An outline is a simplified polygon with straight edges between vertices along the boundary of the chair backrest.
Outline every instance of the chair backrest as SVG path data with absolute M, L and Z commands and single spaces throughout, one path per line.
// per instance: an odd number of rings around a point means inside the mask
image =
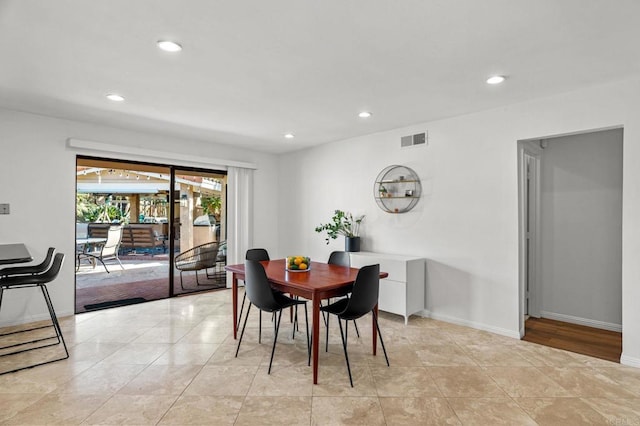
M 333 264 L 343 266 L 350 267 L 350 256 L 348 252 L 342 251 L 335 251 L 330 254 L 328 261 L 328 264 Z
M 101 223 L 93 222 L 87 224 L 87 232 L 89 237 L 98 238 L 106 238 L 108 233 L 108 229 L 109 229 L 111 225 L 107 223 Z
M 88 223 L 77 222 L 76 225 L 76 238 L 78 239 L 83 238 L 87 238 L 88 236 Z
M 245 292 L 251 303 L 260 309 L 271 312 L 280 308 L 275 298 L 263 266 L 259 261 L 251 260 L 245 260 Z
M 5 268 L 0 269 L 0 277 L 12 275 L 19 275 L 38 274 L 44 272 L 50 267 L 54 252 L 55 252 L 55 248 L 51 247 L 48 250 L 43 262 L 37 265 Z
M 262 248 L 255 248 L 247 250 L 245 258 L 247 260 L 262 261 L 266 261 L 270 260 L 269 255 L 266 249 Z
M 64 253 L 56 253 L 50 268 L 43 273 L 32 275 L 26 275 L 10 276 L 7 278 L 0 279 L 0 285 L 5 288 L 13 286 L 32 285 L 45 284 L 54 280 L 57 276 L 62 266 L 64 259 Z
M 103 246 L 101 252 L 102 256 L 112 255 L 117 253 L 122 237 L 122 226 L 111 226 L 108 231 L 107 236 L 107 240 Z
M 202 268 L 209 268 L 215 266 L 218 254 L 218 242 L 209 242 L 201 245 L 194 248 L 194 253 L 197 258 L 197 260 Z
M 378 302 L 379 292 L 379 273 L 380 269 L 379 264 L 363 266 L 359 271 L 353 286 L 352 292 L 345 310 L 338 315 L 344 319 L 356 319 L 372 311 L 375 306 Z

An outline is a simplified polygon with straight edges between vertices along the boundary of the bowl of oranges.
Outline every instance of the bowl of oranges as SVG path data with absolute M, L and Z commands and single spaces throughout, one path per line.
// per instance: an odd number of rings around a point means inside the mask
M 286 270 L 293 272 L 304 272 L 309 270 L 311 266 L 311 262 L 309 257 L 303 256 L 289 256 L 286 260 Z

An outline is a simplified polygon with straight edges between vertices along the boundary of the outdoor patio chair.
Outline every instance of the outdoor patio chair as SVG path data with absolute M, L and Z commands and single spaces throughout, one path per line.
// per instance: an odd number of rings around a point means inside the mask
M 185 290 L 183 283 L 183 272 L 188 271 L 195 271 L 196 283 L 198 286 L 203 285 L 208 285 L 205 283 L 200 284 L 198 277 L 198 271 L 205 270 L 206 275 L 206 269 L 215 267 L 217 262 L 218 254 L 218 242 L 210 242 L 192 248 L 181 253 L 175 258 L 175 268 L 180 271 L 180 283 L 182 290 Z
M 95 269 L 95 259 L 101 262 L 107 273 L 110 273 L 105 263 L 106 260 L 116 260 L 122 269 L 123 271 L 125 269 L 118 256 L 119 249 L 122 237 L 122 226 L 110 226 L 107 233 L 106 241 L 102 244 L 93 247 L 90 251 L 82 252 L 77 255 L 78 267 L 82 258 L 86 258 L 91 259 Z

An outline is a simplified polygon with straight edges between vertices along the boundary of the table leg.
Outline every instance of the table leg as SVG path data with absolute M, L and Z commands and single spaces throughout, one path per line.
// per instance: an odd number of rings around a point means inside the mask
M 315 294 L 312 298 L 312 338 L 313 336 L 312 347 L 313 371 L 313 383 L 316 384 L 318 383 L 318 368 L 319 346 L 319 331 L 320 303 L 321 301 Z
M 233 326 L 233 331 L 234 339 L 237 339 L 237 319 L 238 303 L 237 299 L 238 281 L 237 275 L 233 272 L 232 281 L 232 289 L 231 296 L 232 294 Z
M 376 355 L 377 345 L 377 331 L 375 319 L 372 314 L 372 332 L 373 353 L 374 357 Z M 376 304 L 374 308 L 374 311 L 377 318 L 378 315 L 378 305 Z

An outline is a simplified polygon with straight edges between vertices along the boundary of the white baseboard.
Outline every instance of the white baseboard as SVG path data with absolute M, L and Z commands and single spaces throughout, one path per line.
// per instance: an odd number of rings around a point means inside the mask
M 439 314 L 426 310 L 424 310 L 419 313 L 421 316 L 450 323 L 485 331 L 504 336 L 514 338 L 519 340 L 520 336 L 519 331 L 514 331 L 502 328 L 491 326 L 481 323 L 458 318 L 446 315 Z
M 636 358 L 627 356 L 623 353 L 621 356 L 620 360 L 620 364 L 633 367 L 640 368 L 640 358 Z
M 622 332 L 622 325 L 583 318 L 563 314 L 553 313 L 554 312 L 541 311 L 540 313 L 541 317 L 564 322 L 596 328 L 617 332 Z

